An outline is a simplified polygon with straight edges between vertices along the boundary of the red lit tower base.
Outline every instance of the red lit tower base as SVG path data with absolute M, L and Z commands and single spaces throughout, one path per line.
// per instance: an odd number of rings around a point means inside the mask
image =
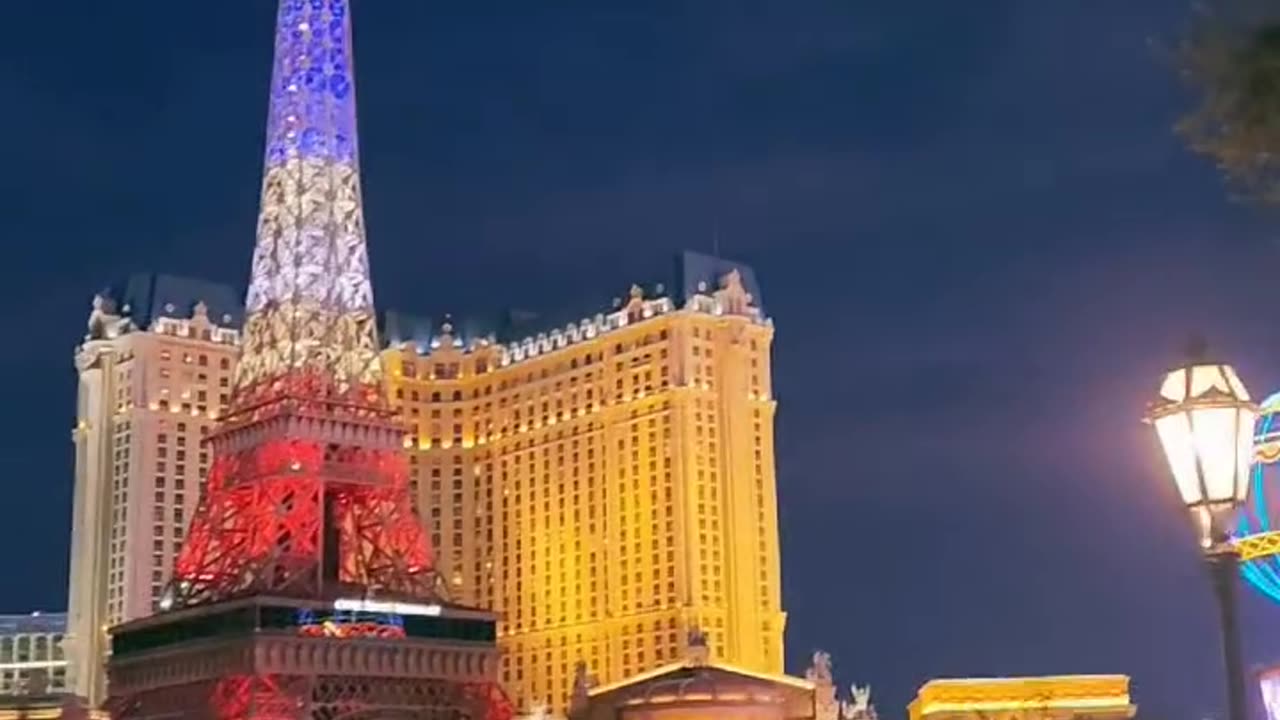
M 513 710 L 498 688 L 495 620 L 491 614 L 448 604 L 433 570 L 430 545 L 411 504 L 402 425 L 388 408 L 379 359 L 359 181 L 348 0 L 280 0 L 260 215 L 243 327 L 242 350 L 228 411 L 207 441 L 214 460 L 159 614 L 112 629 L 108 708 L 116 720 L 363 719 L 509 720 Z

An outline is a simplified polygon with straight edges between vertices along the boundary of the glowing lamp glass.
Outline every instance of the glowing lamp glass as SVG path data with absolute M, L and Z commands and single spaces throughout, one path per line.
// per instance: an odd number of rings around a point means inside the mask
M 1189 508 L 1214 511 L 1233 509 L 1246 501 L 1250 486 L 1249 480 L 1254 425 L 1258 414 L 1246 390 L 1231 365 L 1203 363 L 1177 369 L 1167 374 L 1161 386 L 1159 400 L 1153 404 L 1149 417 L 1155 428 L 1182 500 Z

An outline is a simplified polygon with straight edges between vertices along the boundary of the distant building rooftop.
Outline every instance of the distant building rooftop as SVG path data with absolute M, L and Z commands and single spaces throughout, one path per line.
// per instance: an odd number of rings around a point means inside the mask
M 28 614 L 6 614 L 0 615 L 0 636 L 23 634 L 53 634 L 65 632 L 67 621 L 67 613 L 50 613 L 37 612 Z

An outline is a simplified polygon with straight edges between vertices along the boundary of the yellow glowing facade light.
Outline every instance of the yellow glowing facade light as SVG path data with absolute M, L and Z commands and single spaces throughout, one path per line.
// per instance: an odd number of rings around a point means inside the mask
M 731 273 L 719 287 L 676 307 L 670 297 L 633 297 L 610 312 L 510 344 L 457 339 L 446 325 L 437 336 L 382 351 L 388 393 L 401 416 L 415 424 L 416 447 L 410 468 L 420 512 L 432 530 L 437 567 L 457 602 L 491 609 L 502 617 L 498 627 L 505 687 L 521 711 L 550 696 L 557 713 L 574 686 L 573 662 L 580 658 L 603 687 L 663 665 L 683 654 L 691 627 L 704 628 L 715 654 L 739 669 L 769 674 L 782 671 L 785 614 L 781 602 L 773 437 L 774 404 L 749 400 L 771 393 L 772 326 Z M 544 646 L 555 648 L 556 658 L 547 663 Z M 721 303 L 733 312 L 711 313 Z
M 1131 718 L 1136 711 L 1129 696 L 1129 677 L 1122 675 L 1071 675 L 1053 676 L 1000 678 L 942 679 L 930 681 L 921 688 L 909 707 L 910 720 L 923 720 L 931 718 L 989 717 L 1006 713 L 1018 713 L 1023 719 L 1042 711 L 1046 717 L 1052 712 L 1054 718 L 1075 714 L 1088 717 Z

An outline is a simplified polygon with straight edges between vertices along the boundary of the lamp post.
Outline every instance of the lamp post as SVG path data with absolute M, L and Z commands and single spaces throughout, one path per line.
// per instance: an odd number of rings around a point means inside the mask
M 1167 459 L 1176 488 L 1196 527 L 1218 601 L 1227 685 L 1228 720 L 1247 720 L 1245 692 L 1235 594 L 1239 571 L 1239 555 L 1230 538 L 1232 520 L 1248 494 L 1253 431 L 1257 410 L 1232 366 L 1204 359 L 1203 347 L 1195 347 L 1188 363 L 1165 374 L 1157 400 L 1150 405 L 1146 419 L 1154 426 Z

